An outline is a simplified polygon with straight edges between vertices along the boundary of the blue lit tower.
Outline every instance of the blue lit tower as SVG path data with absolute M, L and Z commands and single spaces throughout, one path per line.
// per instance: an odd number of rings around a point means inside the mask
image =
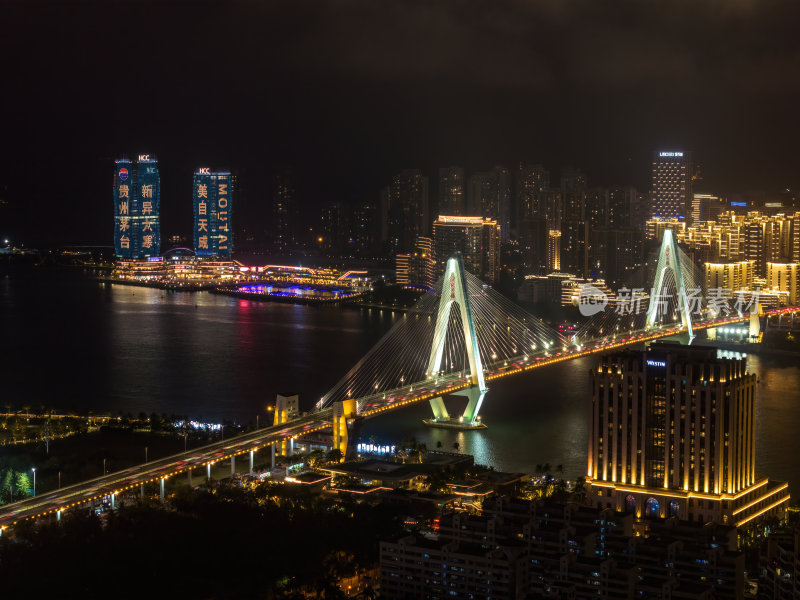
M 227 171 L 211 172 L 210 168 L 200 168 L 194 173 L 193 190 L 194 234 L 194 249 L 198 257 L 225 259 L 230 259 L 232 254 L 232 199 L 233 195 L 231 173 Z
M 132 160 L 126 159 L 117 159 L 115 163 L 113 194 L 114 198 L 114 241 L 115 253 L 118 258 L 132 259 L 137 255 L 136 246 L 138 235 L 134 230 L 133 208 L 135 171 Z
M 139 155 L 137 163 L 137 170 L 135 186 L 135 196 L 137 213 L 133 218 L 138 221 L 137 233 L 138 237 L 138 253 L 137 258 L 144 258 L 160 256 L 160 179 L 156 157 L 151 155 Z
M 124 158 L 115 161 L 114 185 L 113 189 L 114 203 L 114 242 L 116 257 L 123 259 L 143 259 L 160 255 L 160 219 L 159 215 L 160 195 L 160 180 L 156 159 L 148 155 L 139 155 L 137 162 Z

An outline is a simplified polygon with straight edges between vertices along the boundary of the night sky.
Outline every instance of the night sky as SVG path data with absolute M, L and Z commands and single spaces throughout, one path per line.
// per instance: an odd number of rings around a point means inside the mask
M 119 154 L 153 153 L 161 163 L 163 236 L 191 230 L 191 174 L 198 165 L 240 170 L 249 207 L 268 202 L 268 175 L 277 169 L 292 166 L 301 178 L 303 207 L 313 213 L 326 200 L 374 201 L 392 173 L 402 168 L 464 165 L 468 171 L 529 161 L 548 165 L 556 182 L 562 166 L 575 165 L 587 171 L 590 185 L 630 183 L 647 190 L 651 152 L 656 148 L 691 149 L 702 168 L 705 188 L 720 191 L 800 189 L 800 36 L 800 3 L 733 0 L 669 2 L 544 0 L 416 2 L 366 1 L 197 2 L 21 2 L 0 4 L 0 149 L 0 234 L 33 244 L 77 242 L 112 243 L 112 159 Z

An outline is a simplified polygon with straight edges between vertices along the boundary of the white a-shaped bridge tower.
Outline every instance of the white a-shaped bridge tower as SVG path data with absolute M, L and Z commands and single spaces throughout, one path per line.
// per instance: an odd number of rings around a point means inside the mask
M 659 307 L 665 307 L 666 303 L 662 301 L 667 271 L 672 273 L 676 290 L 679 316 L 683 326 L 687 328 L 690 340 L 694 337 L 692 327 L 690 312 L 690 305 L 688 300 L 677 242 L 671 229 L 666 229 L 664 233 L 655 274 L 655 278 L 646 318 L 646 328 L 651 329 L 655 326 L 659 315 Z
M 441 397 L 430 398 L 430 402 L 434 415 L 434 419 L 425 423 L 432 425 L 449 423 L 456 428 L 462 422 L 466 429 L 476 425 L 480 408 L 487 390 L 469 298 L 467 284 L 460 253 L 448 259 L 442 282 L 442 288 L 430 357 L 426 373 L 428 378 L 435 379 L 440 377 L 449 321 L 454 305 L 458 307 L 465 343 L 469 367 L 470 386 L 453 394 L 467 396 L 468 402 L 462 417 L 458 419 L 451 419 Z

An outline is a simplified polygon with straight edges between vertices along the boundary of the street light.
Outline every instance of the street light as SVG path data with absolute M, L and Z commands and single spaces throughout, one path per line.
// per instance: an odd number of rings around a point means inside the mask
M 36 468 L 32 468 L 33 476 L 33 495 L 35 498 L 36 492 Z

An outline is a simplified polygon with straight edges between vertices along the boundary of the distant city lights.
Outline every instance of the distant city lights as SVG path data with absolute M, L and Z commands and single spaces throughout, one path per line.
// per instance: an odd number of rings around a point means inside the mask
M 377 454 L 381 455 L 394 454 L 396 451 L 396 446 L 392 445 L 392 446 L 387 445 L 381 446 L 372 444 L 364 443 L 358 443 L 357 446 L 357 452 L 361 453 L 370 454 Z
M 200 431 L 218 431 L 222 429 L 222 424 L 208 423 L 203 423 L 196 421 L 192 420 L 187 423 L 185 420 L 175 421 L 174 426 L 177 428 L 182 428 L 186 426 L 192 429 Z

